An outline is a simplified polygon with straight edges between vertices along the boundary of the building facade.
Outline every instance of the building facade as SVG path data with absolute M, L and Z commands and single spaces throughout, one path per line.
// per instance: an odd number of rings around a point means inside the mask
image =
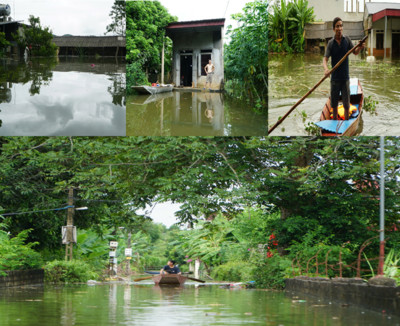
M 212 19 L 207 20 L 171 23 L 166 28 L 166 34 L 173 40 L 173 53 L 172 76 L 173 82 L 175 86 L 196 87 L 204 87 L 206 82 L 206 73 L 204 68 L 208 63 L 210 59 L 215 67 L 211 87 L 214 89 L 219 89 L 223 87 L 224 77 L 223 44 L 224 27 L 225 19 Z

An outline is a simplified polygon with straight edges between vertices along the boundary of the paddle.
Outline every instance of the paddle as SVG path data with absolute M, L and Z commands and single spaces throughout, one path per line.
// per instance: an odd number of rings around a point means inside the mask
M 142 281 L 143 280 L 150 279 L 154 276 L 149 276 L 145 277 L 134 279 L 134 282 Z
M 197 279 L 192 277 L 186 276 L 188 279 L 199 282 L 204 283 L 206 282 L 203 280 Z
M 344 57 L 322 78 L 319 82 L 302 97 L 285 115 L 280 119 L 268 130 L 268 134 L 270 134 L 278 125 L 282 123 L 285 118 L 306 98 L 325 80 L 328 76 L 338 68 L 349 55 L 367 39 L 368 35 L 363 38 L 363 39 L 359 41 L 359 43 L 346 53 Z

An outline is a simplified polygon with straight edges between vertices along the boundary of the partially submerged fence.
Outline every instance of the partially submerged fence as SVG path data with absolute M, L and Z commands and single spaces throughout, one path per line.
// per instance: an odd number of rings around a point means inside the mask
M 331 276 L 336 276 L 343 277 L 343 273 L 344 269 L 356 270 L 356 277 L 359 278 L 361 277 L 361 272 L 374 272 L 375 269 L 372 268 L 371 261 L 379 260 L 379 257 L 375 257 L 367 259 L 361 257 L 366 247 L 372 243 L 374 239 L 378 238 L 380 236 L 375 236 L 365 241 L 360 248 L 358 255 L 357 260 L 349 264 L 345 264 L 342 259 L 342 250 L 340 250 L 337 258 L 338 262 L 333 264 L 328 262 L 330 257 L 332 261 L 332 255 L 330 256 L 332 249 L 328 250 L 325 256 L 325 260 L 321 262 L 318 258 L 320 253 L 323 249 L 318 250 L 316 254 L 306 261 L 305 269 L 297 255 L 292 261 L 292 269 L 293 277 L 300 275 L 305 275 L 309 276 L 311 273 L 316 276 L 325 275 L 326 277 Z M 366 262 L 371 266 L 367 269 L 362 267 L 362 262 Z
M 5 287 L 9 287 L 27 285 L 44 284 L 44 269 L 36 269 L 34 270 L 30 270 L 10 271 L 6 271 L 6 276 L 0 276 L 0 288 Z

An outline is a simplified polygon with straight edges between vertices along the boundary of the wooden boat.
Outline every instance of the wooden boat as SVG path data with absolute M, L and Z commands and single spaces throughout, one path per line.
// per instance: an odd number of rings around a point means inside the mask
M 160 274 L 153 276 L 153 278 L 152 278 L 156 285 L 182 285 L 186 282 L 187 278 L 185 276 L 177 274 Z
M 331 109 L 330 99 L 329 97 L 322 111 L 319 122 L 315 123 L 320 128 L 321 136 L 354 136 L 357 131 L 362 113 L 363 102 L 364 100 L 363 90 L 359 80 L 356 78 L 352 78 L 350 81 L 350 104 L 357 107 L 357 112 L 353 113 L 348 120 L 333 120 L 330 115 Z
M 138 93 L 147 95 L 150 94 L 152 95 L 166 92 L 170 92 L 172 91 L 174 86 L 169 84 L 168 85 L 154 86 L 145 86 L 147 85 L 139 86 L 132 86 L 132 88 L 136 90 Z

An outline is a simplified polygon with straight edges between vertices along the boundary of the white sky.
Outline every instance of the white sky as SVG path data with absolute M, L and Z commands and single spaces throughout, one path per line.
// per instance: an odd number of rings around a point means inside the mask
M 143 214 L 146 210 L 147 214 L 148 215 L 152 218 L 155 223 L 161 223 L 169 227 L 176 223 L 177 221 L 175 214 L 176 211 L 178 211 L 181 204 L 175 204 L 171 202 L 166 202 L 164 203 L 158 203 L 152 210 L 152 206 L 150 207 L 146 207 L 145 211 L 141 210 L 137 211 L 138 214 Z
M 225 28 L 229 25 L 236 26 L 236 21 L 230 19 L 231 14 L 240 13 L 247 2 L 252 2 L 252 0 L 200 0 L 202 1 L 194 0 L 159 0 L 162 5 L 167 8 L 170 14 L 178 17 L 179 21 L 201 20 L 205 19 L 224 18 L 226 19 L 225 24 Z
M 66 34 L 79 35 L 89 35 L 102 36 L 106 31 L 106 26 L 112 22 L 109 16 L 114 0 L 2 0 L 1 3 L 8 3 L 11 7 L 11 17 L 15 20 L 22 20 L 27 24 L 30 15 L 40 18 L 41 25 L 45 27 L 49 27 L 55 35 L 62 35 Z

